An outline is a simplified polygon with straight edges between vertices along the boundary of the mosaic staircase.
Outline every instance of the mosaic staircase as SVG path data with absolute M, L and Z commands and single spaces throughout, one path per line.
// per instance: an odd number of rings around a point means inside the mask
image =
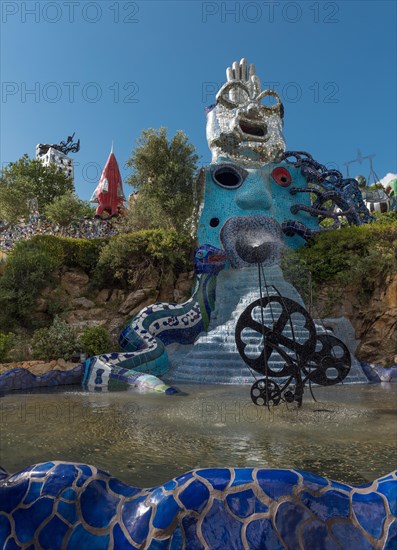
M 166 377 L 167 381 L 178 382 L 195 382 L 205 384 L 253 384 L 254 378 L 238 352 L 235 340 L 235 329 L 238 318 L 249 305 L 260 297 L 258 285 L 258 271 L 256 266 L 237 270 L 221 272 L 218 277 L 216 307 L 212 315 L 208 332 L 201 335 L 193 345 L 171 347 L 168 351 L 172 367 Z M 263 295 L 282 295 L 304 305 L 300 296 L 296 289 L 284 279 L 281 269 L 276 265 L 265 270 L 268 291 L 263 291 Z M 307 339 L 308 333 L 304 326 L 304 319 L 296 316 L 293 323 L 293 336 L 290 324 L 286 325 L 283 335 L 292 340 L 294 335 L 296 341 L 303 344 Z M 257 357 L 261 346 L 261 336 L 251 329 L 244 329 L 244 340 L 247 344 L 246 349 L 247 356 Z M 354 358 L 352 368 L 345 382 L 368 382 L 358 362 Z M 282 307 L 278 304 L 273 304 L 272 311 L 269 306 L 263 311 L 265 325 L 271 327 L 273 321 L 277 319 Z M 278 354 L 272 354 L 269 361 L 271 368 L 275 370 L 281 369 L 284 363 Z M 317 334 L 327 332 L 322 323 L 315 322 Z M 260 311 L 253 316 L 260 320 Z M 260 373 L 255 373 L 256 378 L 261 378 Z

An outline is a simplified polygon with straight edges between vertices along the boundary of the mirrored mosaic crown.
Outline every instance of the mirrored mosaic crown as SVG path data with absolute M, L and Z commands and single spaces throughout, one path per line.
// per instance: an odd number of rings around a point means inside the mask
M 216 96 L 216 103 L 213 107 L 208 109 L 207 120 L 207 141 L 212 154 L 212 162 L 216 162 L 219 157 L 227 157 L 243 164 L 261 164 L 279 160 L 286 147 L 282 133 L 284 109 L 278 94 L 272 90 L 261 90 L 261 84 L 259 78 L 255 73 L 255 68 L 253 64 L 248 65 L 244 58 L 239 62 L 235 62 L 226 71 L 227 82 L 221 87 Z

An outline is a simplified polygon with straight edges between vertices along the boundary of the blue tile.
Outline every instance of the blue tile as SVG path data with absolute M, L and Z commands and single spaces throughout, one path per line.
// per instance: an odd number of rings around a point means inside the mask
M 9 535 L 11 531 L 11 528 L 10 523 L 7 517 L 3 515 L 0 515 L 0 547 L 1 549 L 4 545 L 5 541 Z
M 133 539 L 139 544 L 143 544 L 149 532 L 149 522 L 151 517 L 152 509 L 145 504 L 146 497 L 141 497 L 129 502 L 125 502 L 122 508 L 122 520 L 125 527 Z
M 77 496 L 77 494 L 73 489 L 67 488 L 69 489 L 65 489 L 61 494 L 60 497 L 65 499 L 68 500 L 75 500 Z
M 46 474 L 48 470 L 49 470 L 54 466 L 54 462 L 48 462 L 46 463 L 40 464 L 35 466 L 34 469 L 31 474 L 34 477 L 41 477 L 41 476 Z
M 245 518 L 255 513 L 268 511 L 268 507 L 257 499 L 255 495 L 251 489 L 246 490 L 238 493 L 229 494 L 226 498 L 227 503 L 232 513 L 240 517 Z
M 180 509 L 180 507 L 172 495 L 167 496 L 163 496 L 165 497 L 158 503 L 154 519 L 153 520 L 153 526 L 160 529 L 165 529 L 172 523 Z
M 377 492 L 383 494 L 387 498 L 389 505 L 391 513 L 395 516 L 397 516 L 397 481 L 387 481 L 379 483 L 378 487 Z
M 349 496 L 339 492 L 330 490 L 318 497 L 315 497 L 310 494 L 305 492 L 301 494 L 301 502 L 315 515 L 323 522 L 336 517 L 342 517 L 346 518 L 349 517 L 350 509 L 350 501 Z
M 168 538 L 164 540 L 155 540 L 157 539 L 152 540 L 148 548 L 148 550 L 167 550 L 169 549 L 170 539 Z
M 23 502 L 24 504 L 28 504 L 32 502 L 37 499 L 40 495 L 41 490 L 43 483 L 44 482 L 31 482 L 29 490 L 25 497 L 24 501 Z
M 303 522 L 311 516 L 305 508 L 297 503 L 289 502 L 284 502 L 279 505 L 276 515 L 275 521 L 277 528 L 287 547 L 292 549 L 299 548 L 299 537 L 298 539 L 299 530 Z
M 28 480 L 26 477 L 23 481 L 15 485 L 2 485 L 0 488 L 0 511 L 8 513 L 12 512 L 20 503 L 23 499 L 27 491 L 28 487 Z
M 59 514 L 72 524 L 74 524 L 77 520 L 77 515 L 76 504 L 74 503 L 69 503 L 61 501 L 59 501 L 58 504 L 57 509 Z
M 194 516 L 185 516 L 182 521 L 182 526 L 185 537 L 186 543 L 186 547 L 190 550 L 204 550 L 204 547 L 198 538 L 197 533 L 197 526 L 198 518 Z
M 199 513 L 203 510 L 207 503 L 208 499 L 210 495 L 208 488 L 204 484 L 197 480 L 195 480 L 187 486 L 179 495 L 179 499 L 186 508 L 188 510 L 193 510 Z
M 78 549 L 91 550 L 108 550 L 110 538 L 109 535 L 101 536 L 92 534 L 85 530 L 82 525 L 78 525 L 73 531 L 73 532 L 67 543 L 66 550 L 74 550 Z
M 171 480 L 167 482 L 162 486 L 164 490 L 169 491 L 173 490 L 177 485 L 176 481 L 172 480 Z
M 218 469 L 213 469 L 197 470 L 197 474 L 207 479 L 216 490 L 222 490 L 226 488 L 230 482 L 231 477 L 231 473 L 229 469 L 225 469 L 217 468 Z
M 338 550 L 338 545 L 332 540 L 325 524 L 315 520 L 307 523 L 302 527 L 302 536 L 303 546 L 305 549 L 328 550 Z
M 286 470 L 266 470 L 257 472 L 257 479 L 260 486 L 265 493 L 271 498 L 275 500 L 279 498 L 280 496 L 291 495 L 295 485 L 297 484 L 299 479 L 296 473 Z
M 283 550 L 284 546 L 281 542 L 276 533 L 270 520 L 266 519 L 259 519 L 250 522 L 247 527 L 246 534 L 250 550 Z
M 357 493 L 353 493 L 352 498 L 352 507 L 359 523 L 369 534 L 376 538 L 380 538 L 382 534 L 383 526 L 386 516 L 386 512 L 382 497 L 376 493 L 365 494 Z
M 182 475 L 175 478 L 176 483 L 180 486 L 193 477 L 193 474 L 190 472 L 187 473 Z
M 66 464 L 66 465 L 61 464 L 54 469 L 49 475 L 42 489 L 42 494 L 46 496 L 58 496 L 63 489 L 68 486 L 72 485 L 72 484 L 78 476 L 78 472 L 75 466 Z
M 93 476 L 93 472 L 90 467 L 86 465 L 78 464 L 78 468 L 82 471 L 82 473 L 77 481 L 76 486 L 80 487 L 85 483 L 87 479 Z
M 108 483 L 109 486 L 112 491 L 116 493 L 126 497 L 130 497 L 133 496 L 141 491 L 142 490 L 134 487 L 131 487 L 127 485 L 115 478 L 111 478 Z
M 331 480 L 331 485 L 333 488 L 340 489 L 351 492 L 352 491 L 352 487 L 346 484 L 340 482 L 332 481 Z
M 55 515 L 41 530 L 38 539 L 40 546 L 41 550 L 54 550 L 54 548 L 62 548 L 62 543 L 64 538 L 66 534 L 69 529 L 68 525 Z
M 335 524 L 330 527 L 332 533 L 339 543 L 340 543 L 342 550 L 350 550 L 354 549 L 363 550 L 374 550 L 374 547 L 369 543 L 360 530 L 350 523 L 344 523 L 342 524 Z
M 205 540 L 211 550 L 240 550 L 244 550 L 241 539 L 241 535 L 242 523 L 234 519 L 226 510 L 222 501 L 218 499 L 214 499 L 211 509 L 207 513 L 202 523 L 202 533 Z
M 384 550 L 395 550 L 397 547 L 397 521 L 393 521 L 390 525 L 389 528 L 386 541 L 384 548 Z
M 14 539 L 13 538 L 9 540 L 6 545 L 5 545 L 3 550 L 20 550 L 22 547 L 16 543 Z
M 118 550 L 118 549 L 122 550 L 127 549 L 132 549 L 133 547 L 124 534 L 121 528 L 118 523 L 116 523 L 113 529 L 114 548 Z
M 235 478 L 231 486 L 232 487 L 252 482 L 253 480 L 252 475 L 253 469 L 251 468 L 235 468 L 234 470 L 235 474 Z
M 120 500 L 116 497 L 110 495 L 107 491 L 106 483 L 101 480 L 96 480 L 90 482 L 81 495 L 80 500 L 82 515 L 84 519 L 90 526 L 95 527 L 103 528 L 108 526 L 116 512 L 117 506 Z
M 394 479 L 393 474 L 389 474 L 380 478 L 378 478 L 378 482 L 384 482 L 382 481 L 392 480 Z
M 18 539 L 25 544 L 31 541 L 34 536 L 37 529 L 46 518 L 51 515 L 53 509 L 54 501 L 53 499 L 40 497 L 37 501 L 27 508 L 15 510 L 12 515 L 15 522 L 15 529 Z
M 303 471 L 298 470 L 303 477 L 304 481 L 303 480 L 303 485 L 308 489 L 312 491 L 317 491 L 328 485 L 328 481 L 327 479 L 311 473 Z

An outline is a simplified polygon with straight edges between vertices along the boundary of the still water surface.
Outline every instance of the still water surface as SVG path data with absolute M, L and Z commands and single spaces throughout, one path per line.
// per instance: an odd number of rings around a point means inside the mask
M 12 473 L 36 462 L 55 460 L 89 463 L 103 469 L 127 483 L 139 486 L 154 486 L 193 468 L 231 466 L 246 467 L 296 468 L 310 471 L 343 482 L 366 483 L 397 468 L 397 384 L 384 384 L 349 385 L 315 389 L 316 403 L 306 391 L 303 408 L 281 405 L 270 410 L 253 405 L 249 396 L 249 387 L 181 385 L 184 395 L 172 396 L 133 392 L 87 393 L 75 387 L 8 394 L 0 399 L 1 431 L 0 464 Z

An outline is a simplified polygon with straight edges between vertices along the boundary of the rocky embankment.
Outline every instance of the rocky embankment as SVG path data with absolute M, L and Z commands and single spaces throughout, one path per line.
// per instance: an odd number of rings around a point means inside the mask
M 70 370 L 76 367 L 76 363 L 66 361 L 63 359 L 59 359 L 46 362 L 46 361 L 33 360 L 27 361 L 8 363 L 4 363 L 0 364 L 0 375 L 8 371 L 13 369 L 18 368 L 24 369 L 29 371 L 36 376 L 41 375 L 53 370 L 58 370 L 65 371 Z
M 68 269 L 59 276 L 59 283 L 55 288 L 49 287 L 42 292 L 38 300 L 35 315 L 38 320 L 50 322 L 51 314 L 57 312 L 62 319 L 66 321 L 79 332 L 88 326 L 104 326 L 113 336 L 117 336 L 127 321 L 135 315 L 144 307 L 158 301 L 181 303 L 190 297 L 193 283 L 193 272 L 181 273 L 176 280 L 168 279 L 161 281 L 159 277 L 152 277 L 145 280 L 145 287 L 131 291 L 118 289 L 104 288 L 96 292 L 90 291 L 88 275 L 79 269 Z
M 318 293 L 317 305 L 320 312 L 327 311 L 327 317 L 347 317 L 354 327 L 356 337 L 360 342 L 356 354 L 358 359 L 387 366 L 396 365 L 397 345 L 397 274 L 391 274 L 380 280 L 375 281 L 374 289 L 371 296 L 364 300 L 357 287 L 348 287 L 342 291 L 339 287 L 334 289 L 329 285 Z M 332 295 L 339 297 L 333 302 L 329 300 Z
M 94 292 L 90 289 L 88 275 L 79 269 L 69 269 L 60 274 L 57 286 L 45 288 L 37 301 L 37 308 L 33 315 L 39 320 L 49 322 L 55 312 L 79 332 L 88 326 L 104 326 L 116 339 L 123 325 L 144 307 L 158 301 L 182 303 L 191 296 L 194 276 L 192 272 L 181 273 L 175 280 L 167 279 L 161 281 L 158 275 L 145 279 L 145 287 L 132 291 L 110 288 L 104 288 Z M 397 274 L 393 274 L 376 283 L 372 295 L 364 302 L 357 288 L 334 289 L 329 285 L 318 293 L 317 308 L 323 317 L 326 310 L 326 317 L 347 317 L 355 328 L 356 337 L 360 342 L 356 354 L 359 359 L 388 366 L 396 363 L 397 345 Z M 0 374 L 14 368 L 24 368 L 36 375 L 43 374 L 51 370 L 69 370 L 77 365 L 60 359 L 52 362 L 34 361 L 0 364 Z M 331 295 L 338 296 L 331 304 L 330 299 Z

